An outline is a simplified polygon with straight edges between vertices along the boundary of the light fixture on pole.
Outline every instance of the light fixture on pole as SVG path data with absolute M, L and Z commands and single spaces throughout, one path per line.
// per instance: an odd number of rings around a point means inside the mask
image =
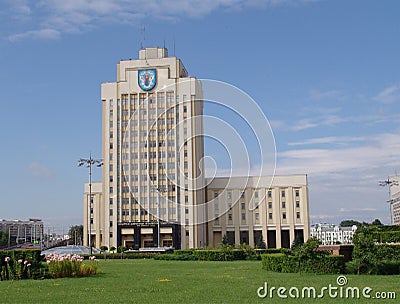
M 78 167 L 80 167 L 84 166 L 88 168 L 89 168 L 89 190 L 88 211 L 88 241 L 90 248 L 90 253 L 92 256 L 92 252 L 91 231 L 91 217 L 92 197 L 92 165 L 97 165 L 95 166 L 99 167 L 103 166 L 103 161 L 100 159 L 93 159 L 91 153 L 89 159 L 84 159 L 82 158 L 78 160 Z
M 392 186 L 398 186 L 399 184 L 400 183 L 396 180 L 390 179 L 390 177 L 388 177 L 387 180 L 379 181 L 379 186 L 386 187 L 384 186 L 388 186 L 388 201 L 390 208 L 390 222 L 391 226 L 393 224 L 392 207 L 391 189 Z

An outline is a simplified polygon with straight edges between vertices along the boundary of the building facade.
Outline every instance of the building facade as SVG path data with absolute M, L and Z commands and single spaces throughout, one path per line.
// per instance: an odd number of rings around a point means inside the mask
M 117 81 L 101 84 L 101 96 L 103 108 L 103 179 L 102 188 L 104 204 L 101 213 L 103 225 L 98 226 L 93 222 L 93 232 L 99 244 L 116 247 L 121 244 L 129 248 L 160 246 L 173 246 L 177 248 L 197 247 L 205 243 L 206 233 L 204 225 L 196 225 L 205 220 L 205 211 L 195 207 L 204 200 L 205 192 L 202 179 L 197 177 L 203 172 L 202 163 L 204 149 L 202 136 L 203 132 L 202 117 L 203 106 L 200 82 L 189 76 L 182 62 L 175 57 L 169 57 L 166 48 L 141 48 L 138 60 L 121 60 L 117 66 Z M 160 218 L 160 232 L 158 228 L 158 218 Z
M 310 237 L 314 237 L 320 240 L 323 246 L 324 245 L 350 244 L 352 244 L 353 235 L 357 232 L 357 228 L 356 224 L 350 227 L 344 227 L 338 226 L 331 224 L 316 224 L 311 226 L 310 233 Z
M 121 60 L 117 66 L 117 81 L 101 84 L 103 168 L 102 183 L 92 183 L 92 199 L 89 198 L 88 185 L 85 185 L 84 214 L 85 244 L 89 244 L 89 234 L 93 246 L 124 247 L 135 249 L 146 247 L 169 246 L 176 248 L 196 248 L 210 245 L 217 246 L 225 234 L 235 243 L 245 242 L 254 245 L 261 234 L 271 247 L 287 247 L 297 236 L 308 239 L 308 200 L 306 176 L 276 177 L 272 189 L 268 181 L 272 179 L 266 176 L 261 187 L 256 189 L 256 177 L 240 191 L 238 187 L 232 188 L 231 193 L 245 192 L 245 205 L 253 193 L 259 195 L 256 200 L 260 211 L 247 210 L 244 220 L 239 210 L 232 213 L 232 220 L 221 211 L 228 205 L 226 193 L 221 190 L 225 179 L 220 177 L 206 183 L 204 175 L 203 100 L 201 82 L 189 75 L 180 59 L 168 56 L 167 49 L 153 47 L 140 50 L 138 60 Z M 236 201 L 231 197 L 232 211 L 243 202 L 243 198 Z M 218 210 L 212 209 L 214 194 L 221 192 L 217 198 Z M 271 192 L 272 201 L 262 197 L 267 194 Z M 222 216 L 226 216 L 226 223 L 222 224 Z M 266 217 L 272 210 L 272 219 Z M 214 219 L 217 213 L 220 225 Z M 287 196 L 282 199 L 283 190 Z M 274 206 L 269 208 L 270 201 Z
M 209 220 L 208 227 L 208 238 L 209 244 L 215 247 L 222 243 L 222 239 L 226 236 L 228 243 L 235 244 L 245 243 L 254 246 L 260 246 L 263 240 L 268 248 L 289 248 L 297 236 L 303 241 L 309 238 L 309 209 L 307 179 L 307 175 L 294 175 L 290 176 L 260 177 L 247 177 L 215 178 L 207 181 L 208 211 Z
M 392 223 L 395 225 L 400 225 L 400 176 L 395 176 L 391 179 L 397 182 L 392 186 L 391 193 L 391 211 Z
M 18 220 L 4 220 L 4 219 L 0 221 L 0 231 L 8 233 L 10 238 L 14 240 L 17 244 L 26 243 L 32 243 L 41 241 L 43 238 L 43 224 L 42 220 L 38 219 L 30 219 L 26 221 Z

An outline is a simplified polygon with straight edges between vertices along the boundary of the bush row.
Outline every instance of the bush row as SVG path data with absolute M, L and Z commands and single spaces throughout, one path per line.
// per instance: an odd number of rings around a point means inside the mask
M 360 274 L 364 274 L 387 275 L 395 275 L 400 274 L 400 261 L 396 260 L 382 260 L 378 262 L 377 262 L 373 265 L 369 267 L 362 265 L 361 266 L 356 261 L 351 261 L 347 263 L 346 262 L 345 271 L 348 274 L 358 274 L 358 268 L 360 267 Z
M 300 260 L 295 256 L 290 255 L 282 253 L 277 253 L 273 254 L 261 254 L 262 264 L 262 268 L 269 271 L 289 273 L 304 272 L 308 273 L 329 274 L 334 274 L 343 273 L 345 264 L 343 256 L 339 255 L 329 255 L 323 254 L 315 256 L 311 258 Z
M 134 252 L 132 253 L 121 253 L 103 254 L 83 255 L 84 259 L 89 259 L 90 256 L 95 256 L 96 259 L 149 259 L 162 254 L 156 253 L 142 253 Z

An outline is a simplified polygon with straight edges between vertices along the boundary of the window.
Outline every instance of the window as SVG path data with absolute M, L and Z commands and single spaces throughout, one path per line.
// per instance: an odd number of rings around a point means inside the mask
M 272 191 L 268 191 L 268 198 L 272 198 Z
M 285 219 L 286 219 L 286 213 L 282 213 L 282 218 Z
M 189 209 L 187 208 L 185 208 L 185 214 L 189 214 Z
M 243 201 L 241 204 L 241 210 L 245 210 L 245 204 Z
M 113 200 L 114 199 L 110 198 L 109 203 L 111 206 L 113 204 Z
M 246 214 L 244 213 L 242 213 L 241 216 L 242 221 L 246 220 Z
M 285 196 L 285 190 L 282 190 L 281 193 L 281 197 L 284 198 Z
M 298 201 L 296 201 L 296 208 L 300 208 L 300 202 Z
M 111 208 L 109 211 L 109 215 L 112 216 L 113 214 L 113 210 Z
M 268 208 L 271 209 L 272 209 L 272 202 L 268 202 Z
M 113 223 L 114 222 L 110 221 L 110 227 L 113 227 Z
M 214 198 L 217 198 L 218 196 L 218 192 L 214 192 Z
M 113 193 L 113 187 L 110 187 L 109 189 L 109 193 Z
M 300 219 L 300 212 L 296 212 L 296 218 L 299 219 Z
M 258 221 L 259 219 L 259 213 L 255 213 L 255 220 Z
M 243 191 L 241 194 L 241 198 L 244 199 L 245 195 L 245 193 Z
M 258 191 L 255 191 L 254 195 L 256 199 L 257 198 L 259 197 Z
M 272 221 L 272 213 L 270 212 L 268 217 L 270 221 L 271 219 Z
M 286 202 L 282 202 L 282 209 L 285 209 L 286 207 Z
M 231 200 L 232 198 L 232 193 L 233 192 L 229 191 L 228 190 L 227 195 L 228 200 Z
M 232 221 L 232 214 L 228 214 L 228 220 L 231 221 Z

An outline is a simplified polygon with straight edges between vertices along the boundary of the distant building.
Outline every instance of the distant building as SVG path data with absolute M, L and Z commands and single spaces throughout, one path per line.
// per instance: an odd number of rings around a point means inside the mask
M 16 220 L 4 220 L 4 219 L 0 221 L 0 231 L 7 233 L 9 233 L 11 239 L 15 240 L 17 244 L 29 242 L 33 243 L 33 242 L 41 240 L 43 236 L 43 223 L 41 219 L 29 219 L 28 221 Z
M 343 227 L 330 224 L 323 223 L 323 224 L 319 223 L 311 226 L 310 233 L 310 237 L 312 238 L 314 237 L 318 239 L 322 242 L 322 245 L 348 244 L 352 244 L 353 235 L 354 235 L 357 229 L 356 225 L 349 227 Z
M 391 201 L 392 205 L 391 208 L 391 212 L 392 220 L 394 225 L 400 225 L 400 185 L 398 185 L 394 184 L 392 187 L 391 192 Z M 391 179 L 396 181 L 400 184 L 400 176 L 395 176 Z

